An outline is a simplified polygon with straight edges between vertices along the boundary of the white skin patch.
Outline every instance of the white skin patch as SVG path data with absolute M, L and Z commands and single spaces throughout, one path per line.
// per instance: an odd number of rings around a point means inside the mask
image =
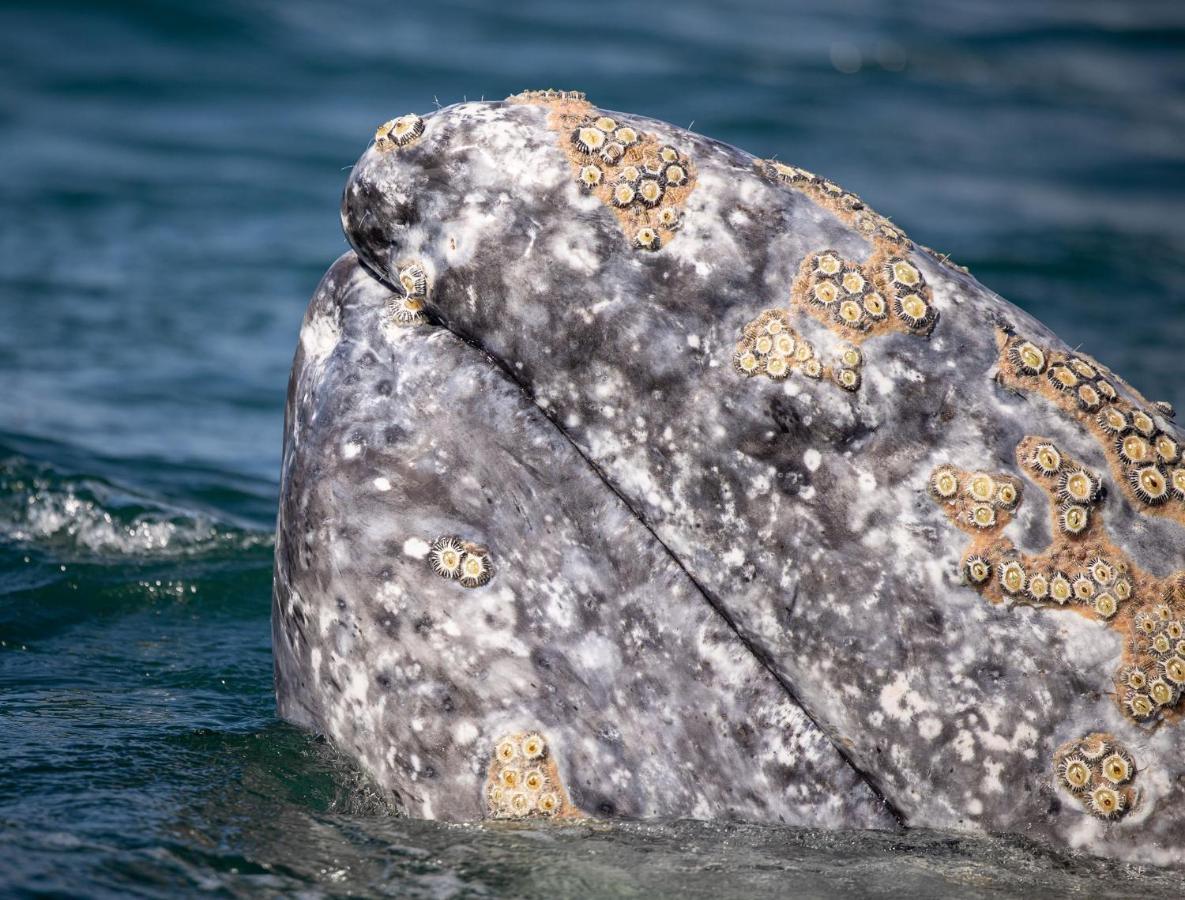
M 821 455 L 818 450 L 811 448 L 804 453 L 804 463 L 810 472 L 815 472 L 821 464 Z
M 403 550 L 404 554 L 417 559 L 425 559 L 430 550 L 430 545 L 422 539 L 417 537 L 413 537 L 406 540 L 403 545 Z
M 308 323 L 302 331 L 300 336 L 302 347 L 307 355 L 321 361 L 330 355 L 340 340 L 340 328 L 336 321 L 326 316 L 318 316 Z
M 391 490 L 392 486 L 388 478 L 380 476 L 374 479 L 373 484 L 377 490 L 385 492 Z

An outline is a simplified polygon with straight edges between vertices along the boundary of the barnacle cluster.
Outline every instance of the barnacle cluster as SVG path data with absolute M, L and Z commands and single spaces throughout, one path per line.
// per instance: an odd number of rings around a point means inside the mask
M 1174 712 L 1185 691 L 1185 573 L 1163 580 L 1137 570 L 1128 557 L 1107 538 L 1098 507 L 1104 488 L 1101 475 L 1083 466 L 1046 437 L 1028 436 L 1017 445 L 1017 466 L 1050 496 L 1055 538 L 1043 554 L 1024 554 L 1001 532 L 1022 501 L 1019 487 L 1011 476 L 967 472 L 948 465 L 938 466 L 930 476 L 928 491 L 953 522 L 973 537 L 962 561 L 962 577 L 989 600 L 1071 610 L 1104 623 L 1126 636 L 1123 664 L 1115 679 L 1115 700 L 1131 719 L 1148 724 Z
M 388 121 L 381 125 L 376 131 L 374 140 L 375 148 L 380 151 L 385 152 L 406 146 L 416 141 L 423 133 L 425 125 L 424 120 L 417 114 L 408 114 Z
M 734 351 L 733 364 L 736 371 L 746 377 L 763 375 L 775 381 L 781 381 L 789 377 L 792 370 L 798 369 L 807 377 L 818 379 L 825 375 L 824 368 L 811 344 L 790 327 L 788 314 L 782 309 L 767 309 L 746 325 Z
M 453 535 L 446 535 L 437 538 L 429 547 L 428 562 L 435 574 L 447 580 L 458 580 L 462 586 L 469 588 L 481 587 L 490 581 L 494 573 L 493 565 L 487 549 Z
M 502 737 L 496 744 L 488 770 L 485 791 L 487 811 L 491 817 L 500 819 L 549 818 L 573 813 L 562 784 L 557 766 L 545 738 L 539 732 L 519 732 Z
M 1000 380 L 1013 388 L 1040 393 L 1080 420 L 1103 446 L 1116 479 L 1127 496 L 1146 510 L 1165 514 L 1185 524 L 1185 460 L 1180 442 L 1165 419 L 1171 418 L 1158 404 L 1138 405 L 1121 396 L 1114 377 L 1093 360 L 1041 346 L 1020 336 L 1001 334 Z
M 1102 820 L 1117 820 L 1134 807 L 1137 798 L 1133 783 L 1137 775 L 1135 761 L 1130 752 L 1111 734 L 1094 733 L 1062 745 L 1054 754 L 1053 767 L 1057 783 L 1076 798 L 1088 812 Z
M 399 326 L 409 327 L 424 324 L 426 320 L 424 313 L 428 287 L 426 273 L 420 264 L 412 263 L 401 268 L 398 273 L 397 280 L 401 291 L 392 293 L 387 302 L 387 312 L 389 320 Z
M 648 251 L 658 251 L 682 225 L 682 209 L 695 181 L 694 167 L 690 159 L 676 147 L 663 143 L 655 136 L 596 109 L 581 97 L 557 96 L 547 97 L 552 106 L 548 125 L 560 135 L 562 146 L 571 164 L 574 178 L 580 189 L 596 197 L 614 212 L 633 247 Z
M 845 259 L 835 250 L 828 249 L 808 254 L 801 265 L 791 292 L 791 302 L 852 340 L 860 341 L 870 334 L 893 330 L 925 335 L 932 330 L 937 319 L 931 292 L 919 268 L 903 256 L 875 254 L 865 265 Z
M 585 102 L 586 98 L 585 92 L 552 89 L 528 90 L 517 93 L 508 97 L 506 102 L 511 103 L 531 104 L 542 103 L 553 103 L 566 101 Z

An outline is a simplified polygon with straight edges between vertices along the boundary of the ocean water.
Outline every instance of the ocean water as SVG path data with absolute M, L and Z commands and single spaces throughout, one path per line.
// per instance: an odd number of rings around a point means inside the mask
M 1183 875 L 1100 863 L 1007 839 L 931 833 L 867 834 L 683 822 L 538 828 L 450 826 L 401 820 L 332 747 L 275 719 L 269 641 L 271 558 L 285 384 L 303 308 L 321 273 L 344 248 L 336 208 L 347 171 L 381 120 L 460 100 L 549 86 L 584 89 L 599 106 L 650 114 L 826 174 L 1126 376 L 1151 398 L 1185 402 L 1185 3 L 1099 0 L 980 0 L 629 3 L 357 2 L 274 0 L 7 2 L 0 5 L 0 894 L 109 896 L 390 894 L 415 897 L 1112 896 L 1181 897 Z

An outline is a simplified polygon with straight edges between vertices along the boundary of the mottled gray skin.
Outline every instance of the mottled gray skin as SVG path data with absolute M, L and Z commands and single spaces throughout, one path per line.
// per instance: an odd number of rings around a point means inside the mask
M 864 343 L 864 386 L 853 396 L 824 381 L 740 379 L 730 362 L 742 326 L 767 307 L 784 306 L 804 255 L 828 247 L 857 260 L 871 251 L 861 235 L 802 194 L 761 178 L 748 154 L 661 122 L 612 114 L 689 154 L 699 174 L 679 234 L 657 254 L 633 250 L 610 209 L 579 191 L 543 106 L 469 103 L 435 112 L 415 145 L 364 154 L 347 185 L 342 214 L 347 236 L 368 269 L 393 285 L 398 267 L 417 260 L 428 272 L 434 325 L 406 331 L 382 326 L 383 289 L 344 259 L 334 267 L 309 309 L 290 389 L 277 566 L 275 632 L 281 714 L 332 735 L 418 814 L 467 819 L 480 814 L 479 784 L 494 732 L 534 726 L 555 736 L 574 801 L 591 814 L 730 816 L 849 825 L 888 823 L 876 795 L 907 824 L 1019 833 L 1119 858 L 1176 863 L 1185 840 L 1185 725 L 1146 730 L 1127 720 L 1107 693 L 1123 647 L 1118 632 L 1074 614 L 991 605 L 960 581 L 959 562 L 968 539 L 925 494 L 936 464 L 1018 474 L 1013 449 L 1025 434 L 1044 434 L 1100 473 L 1109 471 L 1099 443 L 1050 402 L 1006 391 L 994 381 L 998 324 L 1061 348 L 1055 335 L 963 273 L 915 251 L 942 317 L 932 336 L 882 335 Z M 1094 731 L 1112 731 L 1137 757 L 1141 803 L 1115 825 L 1097 821 L 1053 786 L 1051 763 L 1056 746 Z M 1184 567 L 1180 525 L 1140 513 L 1115 489 L 1101 505 L 1112 537 L 1142 567 L 1160 576 Z M 403 552 L 404 541 L 454 532 L 491 546 L 499 570 L 491 585 L 466 593 Z M 1030 483 L 1019 517 L 1005 532 L 1026 552 L 1041 552 L 1050 541 L 1048 502 Z M 794 326 L 826 352 L 841 341 L 815 320 L 794 312 Z M 643 617 L 669 653 L 632 637 L 631 616 Z M 581 659 L 590 640 L 620 664 Z M 785 709 L 791 728 L 770 728 L 771 708 Z M 320 324 L 340 315 L 340 339 Z M 775 774 L 770 759 L 795 759 Z

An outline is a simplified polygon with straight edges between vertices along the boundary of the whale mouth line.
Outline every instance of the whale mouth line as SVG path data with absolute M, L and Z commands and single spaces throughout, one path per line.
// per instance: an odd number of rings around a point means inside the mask
M 488 348 L 478 339 L 452 326 L 448 320 L 429 305 L 424 308 L 426 326 L 442 329 L 487 358 L 556 431 L 573 450 L 603 486 L 620 501 L 633 519 L 649 534 L 664 554 L 688 580 L 694 589 L 758 664 L 774 681 L 782 692 L 826 739 L 843 761 L 867 787 L 898 827 L 907 826 L 906 816 L 888 797 L 871 774 L 860 767 L 843 745 L 801 699 L 791 683 L 779 673 L 771 658 L 747 636 L 717 597 L 691 572 L 686 564 L 661 537 L 638 509 L 545 406 L 541 405 L 530 388 L 499 355 Z M 382 274 L 378 267 L 368 263 L 361 249 L 354 248 L 359 261 L 367 273 L 386 288 L 398 292 L 401 287 Z

